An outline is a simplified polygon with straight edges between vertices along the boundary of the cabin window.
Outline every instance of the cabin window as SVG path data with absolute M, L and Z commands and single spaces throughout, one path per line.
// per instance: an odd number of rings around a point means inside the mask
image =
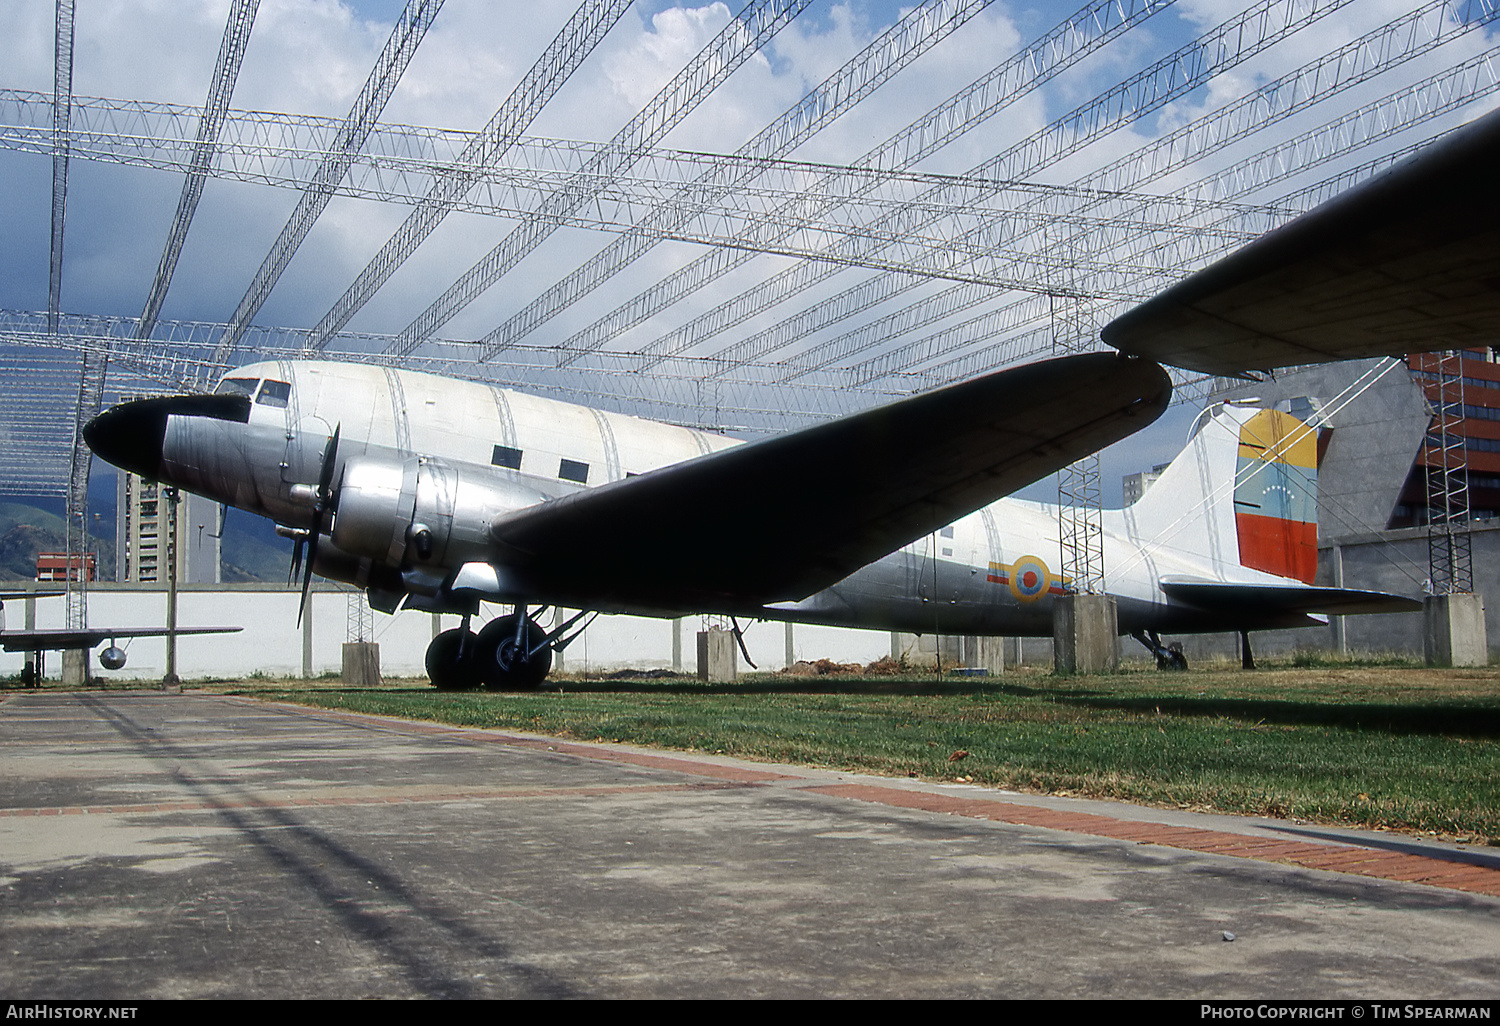
M 942 527 L 939 533 L 941 537 L 950 539 L 954 538 L 954 529 L 952 526 Z
M 522 451 L 508 446 L 494 445 L 492 453 L 492 465 L 514 470 L 520 470 L 522 459 Z
M 291 387 L 290 383 L 272 380 L 265 380 L 256 399 L 256 403 L 279 408 L 284 408 L 288 406 Z
M 216 390 L 216 394 L 225 395 L 234 395 L 253 396 L 260 379 L 252 378 L 227 378 L 222 380 Z
M 581 484 L 586 484 L 589 470 L 589 464 L 562 458 L 558 475 L 560 479 L 571 481 Z

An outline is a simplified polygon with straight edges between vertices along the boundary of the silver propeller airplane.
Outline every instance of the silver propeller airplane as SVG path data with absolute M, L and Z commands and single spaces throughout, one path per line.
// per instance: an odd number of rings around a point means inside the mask
M 542 626 L 537 606 L 669 616 L 698 612 L 905 631 L 977 635 L 1050 635 L 1053 603 L 1071 587 L 1047 562 L 1058 549 L 1058 511 L 1007 495 L 1151 423 L 1166 409 L 1172 386 L 1159 361 L 1221 374 L 1356 357 L 1487 345 L 1500 334 L 1500 214 L 1489 179 L 1500 155 L 1500 122 L 1493 114 L 1445 138 L 1412 159 L 1200 272 L 1106 326 L 1103 339 L 1121 351 L 1060 358 L 1008 369 L 794 433 L 749 443 L 463 381 L 354 363 L 282 362 L 243 366 L 222 378 L 215 394 L 135 400 L 101 413 L 84 431 L 92 451 L 116 466 L 273 519 L 295 541 L 294 572 L 307 546 L 304 594 L 312 573 L 365 588 L 375 609 L 413 608 L 461 614 L 463 625 L 433 639 L 426 666 L 439 689 L 536 687 L 586 612 Z M 1130 509 L 1106 513 L 1104 547 L 1121 628 L 1163 655 L 1159 632 L 1240 631 L 1316 623 L 1312 615 L 1418 609 L 1408 598 L 1311 585 L 1316 561 L 1316 456 L 1311 431 L 1283 413 L 1219 407 L 1153 489 Z M 470 629 L 482 601 L 512 607 L 476 632 Z

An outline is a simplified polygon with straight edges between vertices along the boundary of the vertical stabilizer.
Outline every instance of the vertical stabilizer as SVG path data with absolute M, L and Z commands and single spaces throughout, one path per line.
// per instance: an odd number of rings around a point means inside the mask
M 1122 512 L 1125 531 L 1149 552 L 1165 557 L 1172 552 L 1186 558 L 1194 573 L 1224 580 L 1244 579 L 1242 567 L 1311 584 L 1317 565 L 1317 433 L 1294 416 L 1279 411 L 1227 404 L 1207 410 L 1196 426 L 1189 443 L 1138 502 Z M 1163 562 L 1158 572 L 1187 573 L 1187 564 L 1169 572 Z
M 1316 576 L 1318 548 L 1317 525 L 1317 452 L 1316 431 L 1294 417 L 1276 410 L 1262 410 L 1241 425 L 1233 502 L 1241 565 L 1311 584 Z

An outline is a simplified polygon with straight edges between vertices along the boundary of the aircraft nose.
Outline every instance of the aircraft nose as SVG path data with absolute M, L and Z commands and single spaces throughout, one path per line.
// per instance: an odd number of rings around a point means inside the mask
M 89 448 L 102 459 L 115 466 L 153 480 L 158 476 L 168 414 L 159 401 L 147 399 L 122 403 L 97 415 L 84 426 L 83 437 Z
M 84 441 L 96 455 L 115 466 L 150 479 L 159 478 L 168 417 L 176 416 L 195 416 L 243 422 L 248 421 L 250 403 L 248 397 L 225 395 L 202 395 L 198 396 L 176 396 L 135 400 L 117 405 L 90 420 L 83 430 Z

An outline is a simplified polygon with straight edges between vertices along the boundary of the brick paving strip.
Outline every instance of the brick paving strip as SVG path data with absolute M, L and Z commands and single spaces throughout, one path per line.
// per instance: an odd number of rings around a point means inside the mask
M 807 788 L 816 793 L 881 804 L 1133 841 L 1207 853 L 1276 862 L 1390 880 L 1420 883 L 1500 897 L 1500 869 L 1432 856 L 1371 849 L 1348 844 L 1318 844 L 1296 841 L 1283 841 L 1201 828 L 1182 827 L 1119 819 L 1096 814 L 1064 812 L 1046 808 L 985 799 L 968 799 L 933 793 L 859 784 L 836 784 Z
M 1312 843 L 1060 810 L 993 799 L 967 798 L 928 791 L 864 784 L 814 784 L 798 790 L 846 799 L 1182 849 L 1277 863 L 1500 896 L 1500 869 L 1465 861 L 1460 851 L 1451 858 L 1374 849 L 1351 842 Z M 803 779 L 793 774 L 704 761 L 689 754 L 655 755 L 635 750 L 474 728 L 232 697 L 231 702 L 278 707 L 353 723 L 384 726 L 405 733 L 459 736 L 470 739 L 712 778 L 720 783 L 688 785 L 661 784 L 567 788 L 485 789 L 442 795 L 349 796 L 345 799 L 306 799 L 305 804 L 353 804 L 380 801 L 448 801 L 506 797 L 587 796 L 644 791 L 685 791 L 721 789 Z M 157 805 L 67 809 L 0 810 L 0 815 L 50 815 L 96 811 L 165 811 L 182 808 L 222 807 L 203 802 L 170 802 Z

